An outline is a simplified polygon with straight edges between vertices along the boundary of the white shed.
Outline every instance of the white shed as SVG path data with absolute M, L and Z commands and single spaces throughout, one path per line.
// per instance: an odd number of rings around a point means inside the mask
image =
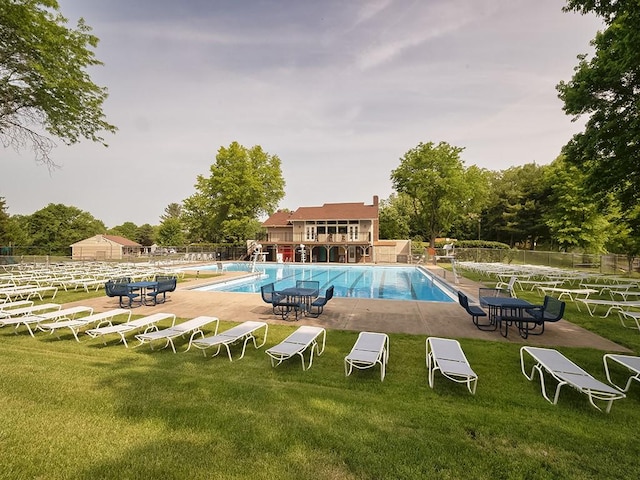
M 119 260 L 131 255 L 137 255 L 141 252 L 142 245 L 123 237 L 114 235 L 103 235 L 99 234 L 72 244 L 72 259 L 77 260 L 92 260 L 96 261 L 109 260 Z

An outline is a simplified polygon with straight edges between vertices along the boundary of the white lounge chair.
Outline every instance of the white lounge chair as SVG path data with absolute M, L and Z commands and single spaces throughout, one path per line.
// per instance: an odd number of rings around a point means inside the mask
M 640 332 L 640 312 L 636 311 L 627 311 L 619 310 L 618 313 L 621 323 L 625 328 L 637 328 Z M 629 320 L 633 320 L 636 326 L 628 326 L 624 319 Z
M 627 311 L 630 308 L 640 308 L 640 301 L 623 301 L 607 300 L 583 298 L 575 298 L 577 308 L 580 310 L 580 303 L 583 303 L 591 316 L 594 316 L 596 308 L 599 306 L 609 307 L 606 314 L 601 317 L 605 318 L 614 310 L 621 312 Z
M 125 335 L 128 333 L 140 330 L 144 328 L 146 332 L 157 329 L 156 324 L 157 323 L 163 320 L 170 319 L 175 322 L 176 315 L 168 313 L 158 313 L 129 321 L 125 323 L 114 325 L 99 326 L 95 328 L 87 330 L 86 333 L 93 338 L 100 337 L 105 337 L 109 335 L 115 334 L 119 336 L 122 343 L 128 348 Z M 106 339 L 103 343 L 106 345 Z
M 468 361 L 458 341 L 453 339 L 434 337 L 428 337 L 426 341 L 426 362 L 428 373 L 428 384 L 433 389 L 435 372 L 440 371 L 442 375 L 451 380 L 458 383 L 465 383 L 471 394 L 475 394 L 478 377 L 476 373 L 472 370 Z
M 204 316 L 198 316 L 198 317 L 185 321 L 177 325 L 174 323 L 169 327 L 165 329 L 148 332 L 136 335 L 136 339 L 140 342 L 136 347 L 148 342 L 153 350 L 153 340 L 161 340 L 165 342 L 161 349 L 171 345 L 172 352 L 176 353 L 173 339 L 190 334 L 189 342 L 186 351 L 190 350 L 194 338 L 199 335 L 204 339 L 204 334 L 201 329 L 205 325 L 215 322 L 215 327 L 214 336 L 217 332 L 219 323 L 218 317 Z
M 17 301 L 0 303 L 0 316 L 11 316 L 7 312 L 12 309 L 28 307 L 33 306 L 34 302 L 30 300 L 19 300 Z
M 202 350 L 204 356 L 206 356 L 206 350 L 210 348 L 216 348 L 212 356 L 218 355 L 223 345 L 225 347 L 230 361 L 232 361 L 232 355 L 230 349 L 231 345 L 239 342 L 243 342 L 242 351 L 239 359 L 242 359 L 245 353 L 246 346 L 249 341 L 253 341 L 254 347 L 257 349 L 263 346 L 266 342 L 268 330 L 268 324 L 264 322 L 250 321 L 246 321 L 223 332 L 217 333 L 213 336 L 192 341 L 193 346 Z M 256 338 L 256 333 L 260 328 L 264 328 L 264 335 L 262 343 L 258 344 Z
M 324 352 L 326 340 L 326 332 L 324 328 L 311 326 L 301 326 L 295 331 L 280 343 L 266 350 L 271 359 L 271 363 L 273 367 L 279 365 L 285 360 L 297 355 L 301 358 L 303 370 L 307 370 L 312 366 L 314 349 L 319 357 Z M 308 365 L 305 369 L 304 353 L 310 348 L 309 361 Z M 318 345 L 318 338 L 322 336 L 321 346 Z
M 389 339 L 387 335 L 382 333 L 368 332 L 360 332 L 356 341 L 350 352 L 344 359 L 345 365 L 345 376 L 349 376 L 352 372 L 353 368 L 362 369 L 372 368 L 379 363 L 381 372 L 381 381 L 384 381 L 389 354 Z
M 34 329 L 37 329 L 40 323 L 48 321 L 65 320 L 72 320 L 79 314 L 83 314 L 88 313 L 89 315 L 93 313 L 93 308 L 85 306 L 77 306 L 65 309 L 57 309 L 53 311 L 39 312 L 33 314 L 1 319 L 0 321 L 5 325 L 15 325 L 16 334 L 20 325 L 25 325 L 29 333 L 34 338 Z
M 605 354 L 603 358 L 606 376 L 608 381 L 613 385 L 624 392 L 628 392 L 631 384 L 634 380 L 640 382 L 640 357 L 636 356 L 613 354 Z M 610 367 L 608 363 L 609 360 L 614 362 L 624 367 L 626 367 L 627 371 L 631 373 L 624 388 L 621 387 L 612 381 L 610 373 Z
M 537 347 L 524 346 L 520 349 L 521 363 L 521 369 L 524 376 L 529 380 L 533 380 L 537 371 L 540 377 L 541 387 L 543 397 L 553 404 L 557 404 L 561 386 L 568 385 L 587 395 L 591 405 L 600 410 L 602 409 L 594 402 L 599 401 L 606 402 L 606 413 L 610 412 L 614 400 L 625 398 L 624 393 L 598 380 L 570 360 L 557 350 Z M 549 398 L 545 385 L 545 372 L 558 382 L 553 399 Z M 525 368 L 525 352 L 536 362 L 528 375 Z
M 44 293 L 52 292 L 51 300 L 55 299 L 58 289 L 57 287 L 49 286 L 40 287 L 37 285 L 25 285 L 9 289 L 3 289 L 0 293 L 2 295 L 6 298 L 6 301 L 14 301 L 21 299 L 29 300 L 33 297 L 37 296 L 42 302 Z
M 59 339 L 58 331 L 65 328 L 69 328 L 77 341 L 79 342 L 78 334 L 81 328 L 83 328 L 93 324 L 98 324 L 106 322 L 110 326 L 112 323 L 113 319 L 121 315 L 125 315 L 127 317 L 125 322 L 129 322 L 131 315 L 131 310 L 125 309 L 115 309 L 104 312 L 102 312 L 75 319 L 58 321 L 50 323 L 40 324 L 38 326 L 39 330 L 48 331 L 52 334 L 55 333 Z
M 598 293 L 597 290 L 589 288 L 582 288 L 576 289 L 570 288 L 550 287 L 540 286 L 536 288 L 545 295 L 549 295 L 557 293 L 557 298 L 560 299 L 564 297 L 568 297 L 570 301 L 575 301 L 580 298 L 584 299 L 588 299 L 589 295 L 593 293 Z
M 31 315 L 35 315 L 39 312 L 44 312 L 49 311 L 60 310 L 62 306 L 61 304 L 49 303 L 44 303 L 46 304 L 35 305 L 24 307 L 7 310 L 0 311 L 0 327 L 4 325 L 4 320 L 8 318 L 14 318 L 20 316 Z

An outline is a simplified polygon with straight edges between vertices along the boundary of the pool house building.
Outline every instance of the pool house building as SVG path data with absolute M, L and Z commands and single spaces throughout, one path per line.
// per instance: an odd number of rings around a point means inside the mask
M 379 241 L 378 196 L 373 196 L 373 204 L 355 203 L 326 203 L 322 206 L 310 207 L 301 207 L 294 211 L 277 211 L 262 224 L 266 231 L 265 236 L 259 240 L 267 260 L 282 262 L 327 262 L 354 263 L 377 262 L 376 256 L 389 242 Z M 396 242 L 391 242 L 394 250 Z

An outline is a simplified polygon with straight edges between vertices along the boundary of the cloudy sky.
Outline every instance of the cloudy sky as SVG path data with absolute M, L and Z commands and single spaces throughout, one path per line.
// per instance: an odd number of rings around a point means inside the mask
M 404 154 L 419 143 L 444 141 L 462 148 L 464 164 L 497 170 L 532 162 L 547 164 L 557 157 L 563 144 L 583 126 L 564 114 L 554 85 L 571 78 L 577 54 L 591 52 L 589 42 L 602 25 L 597 18 L 562 12 L 562 0 L 59 0 L 62 12 L 74 24 L 81 15 L 100 39 L 96 54 L 105 65 L 90 71 L 94 81 L 110 90 L 104 113 L 120 131 L 106 137 L 108 148 L 86 141 L 68 148 L 60 142 L 52 157 L 62 167 L 52 172 L 35 162 L 31 151 L 1 150 L 0 196 L 5 197 L 9 214 L 31 214 L 52 202 L 78 207 L 112 227 L 126 222 L 158 224 L 166 206 L 192 196 L 197 175 L 207 174 L 218 149 L 235 141 L 247 146 L 257 145 L 281 159 L 286 186 L 281 209 L 337 202 L 371 202 L 374 194 L 385 200 L 393 192 L 389 176 Z

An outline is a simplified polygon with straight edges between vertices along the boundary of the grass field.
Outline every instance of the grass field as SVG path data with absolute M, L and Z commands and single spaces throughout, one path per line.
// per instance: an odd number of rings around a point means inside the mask
M 585 396 L 565 387 L 555 407 L 542 398 L 539 382 L 528 382 L 519 369 L 519 345 L 468 339 L 459 339 L 479 379 L 476 396 L 470 395 L 466 388 L 437 376 L 433 391 L 426 383 L 425 336 L 390 334 L 390 359 L 385 382 L 380 382 L 379 370 L 359 371 L 345 378 L 343 360 L 357 337 L 357 332 L 328 331 L 326 352 L 305 373 L 296 359 L 272 369 L 265 351 L 248 347 L 245 358 L 230 363 L 225 354 L 207 359 L 198 351 L 184 353 L 184 342 L 176 355 L 169 350 L 153 351 L 148 347 L 130 348 L 86 337 L 78 344 L 70 334 L 60 339 L 40 332 L 35 338 L 2 327 L 0 337 L 0 477 L 10 479 L 152 479 L 469 479 L 638 479 L 640 407 L 640 385 L 634 384 L 626 399 L 616 401 L 609 415 L 591 408 Z M 623 329 L 616 318 L 594 319 L 568 305 L 565 317 L 640 353 L 640 332 Z M 599 379 L 605 380 L 601 350 L 558 348 Z M 271 324 L 265 349 L 275 344 L 296 328 Z M 233 324 L 222 321 L 221 330 Z M 78 300 L 81 294 L 66 294 Z

